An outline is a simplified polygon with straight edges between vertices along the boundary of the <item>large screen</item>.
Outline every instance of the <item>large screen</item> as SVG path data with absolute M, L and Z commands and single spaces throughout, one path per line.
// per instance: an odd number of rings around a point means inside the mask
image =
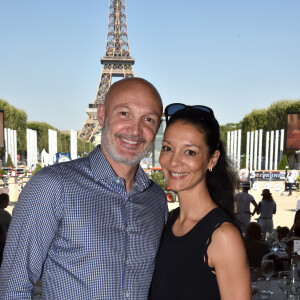
M 286 144 L 286 149 L 289 149 L 296 150 L 300 149 L 300 112 L 295 112 L 293 113 L 287 113 L 287 125 Z
M 4 148 L 4 111 L 2 110 L 0 110 L 0 148 Z

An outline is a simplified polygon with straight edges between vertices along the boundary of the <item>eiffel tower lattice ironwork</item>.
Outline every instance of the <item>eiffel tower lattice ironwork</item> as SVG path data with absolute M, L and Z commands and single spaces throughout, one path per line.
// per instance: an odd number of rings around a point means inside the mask
M 108 31 L 105 56 L 101 59 L 102 71 L 98 88 L 95 98 L 94 103 L 89 104 L 87 111 L 88 116 L 78 136 L 85 141 L 93 142 L 96 135 L 99 135 L 101 129 L 98 123 L 97 116 L 97 110 L 99 103 L 104 103 L 105 96 L 111 85 L 112 77 L 121 77 L 125 78 L 134 77 L 133 65 L 135 61 L 130 55 L 127 29 L 127 25 L 125 4 L 125 0 L 110 0 L 109 5 L 109 10 Z

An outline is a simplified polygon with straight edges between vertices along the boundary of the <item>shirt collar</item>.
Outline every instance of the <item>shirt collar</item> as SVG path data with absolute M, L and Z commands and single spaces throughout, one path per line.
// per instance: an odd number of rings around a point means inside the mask
M 95 179 L 98 181 L 106 179 L 115 180 L 118 178 L 118 177 L 109 163 L 101 150 L 101 146 L 99 145 L 94 149 L 89 156 L 91 170 L 94 175 Z M 135 176 L 136 182 L 135 186 L 139 187 L 138 188 L 138 189 L 143 190 L 147 188 L 151 183 L 150 179 L 148 177 L 140 166 L 138 168 Z

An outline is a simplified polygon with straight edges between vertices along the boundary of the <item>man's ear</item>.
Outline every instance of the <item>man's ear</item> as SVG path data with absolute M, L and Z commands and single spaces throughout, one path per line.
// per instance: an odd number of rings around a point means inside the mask
M 105 108 L 104 104 L 100 103 L 98 106 L 97 113 L 98 121 L 100 126 L 103 127 L 105 116 Z

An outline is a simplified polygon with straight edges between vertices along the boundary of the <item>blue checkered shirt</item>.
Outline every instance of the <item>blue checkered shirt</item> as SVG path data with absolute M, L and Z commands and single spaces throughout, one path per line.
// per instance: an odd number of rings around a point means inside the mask
M 88 157 L 43 168 L 25 186 L 13 211 L 13 217 L 8 233 L 3 262 L 0 272 L 0 299 L 31 299 L 35 283 L 41 276 L 43 299 L 115 299 L 147 299 L 162 231 L 167 217 L 167 204 L 164 191 L 149 179 L 139 166 L 136 175 L 136 183 L 127 196 L 124 180 L 116 175 L 98 146 Z

